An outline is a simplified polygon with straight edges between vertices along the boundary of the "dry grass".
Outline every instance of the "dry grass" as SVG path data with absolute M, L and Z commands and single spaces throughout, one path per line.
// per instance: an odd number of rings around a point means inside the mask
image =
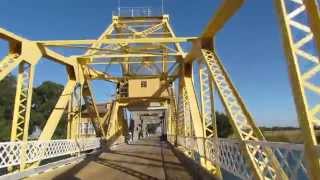
M 265 136 L 268 141 L 281 142 L 297 143 L 301 144 L 304 142 L 301 130 L 278 130 L 274 131 L 263 131 L 264 136 Z M 320 132 L 319 130 L 316 132 L 317 134 L 318 139 L 320 139 Z

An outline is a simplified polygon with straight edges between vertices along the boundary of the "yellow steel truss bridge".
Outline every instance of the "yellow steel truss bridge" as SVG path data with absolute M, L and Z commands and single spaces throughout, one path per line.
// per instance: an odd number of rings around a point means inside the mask
M 214 39 L 216 35 L 244 4 L 244 0 L 224 0 L 200 36 L 194 37 L 177 37 L 170 25 L 169 14 L 153 15 L 149 9 L 131 9 L 113 14 L 111 23 L 97 39 L 65 40 L 49 40 L 37 41 L 26 39 L 4 29 L 0 28 L 0 39 L 8 41 L 8 53 L 0 62 L 0 82 L 17 67 L 18 71 L 10 142 L 0 142 L 0 167 L 5 173 L 0 178 L 37 178 L 36 173 L 54 166 L 70 163 L 75 166 L 86 161 L 92 161 L 110 167 L 119 174 L 115 177 L 110 169 L 103 176 L 98 167 L 88 163 L 93 168 L 76 175 L 85 179 L 96 175 L 103 179 L 120 177 L 120 171 L 141 179 L 162 179 L 160 175 L 156 175 L 153 170 L 123 167 L 116 163 L 127 158 L 112 159 L 124 154 L 125 149 L 134 149 L 134 143 L 130 145 L 123 144 L 130 129 L 125 109 L 146 111 L 136 116 L 145 120 L 150 116 L 155 116 L 153 121 L 160 119 L 162 137 L 166 142 L 157 143 L 154 137 L 147 137 L 137 142 L 145 142 L 146 151 L 133 157 L 135 158 L 158 152 L 162 155 L 175 156 L 166 151 L 169 147 L 189 162 L 179 164 L 198 167 L 199 172 L 213 178 L 224 178 L 225 171 L 240 179 L 305 179 L 320 180 L 320 149 L 316 135 L 316 127 L 320 127 L 320 102 L 310 104 L 307 93 L 320 94 L 320 87 L 311 80 L 320 74 L 319 56 L 320 50 L 320 16 L 318 0 L 274 0 L 289 70 L 289 77 L 299 123 L 305 144 L 293 144 L 281 142 L 269 142 L 265 138 L 232 81 L 222 61 L 216 53 Z M 38 139 L 32 141 L 28 140 L 29 126 L 35 70 L 42 57 L 46 58 L 61 64 L 66 68 L 68 80 Z M 111 103 L 104 107 L 105 113 L 101 114 L 101 107 L 96 103 L 91 84 L 93 80 L 103 80 L 116 84 L 117 93 Z M 218 138 L 217 132 L 214 102 L 216 98 L 220 99 L 225 109 L 234 133 L 235 139 Z M 63 113 L 67 113 L 67 139 L 51 140 Z M 80 55 L 64 56 L 53 49 L 57 48 L 85 49 L 86 53 Z M 111 72 L 98 70 L 96 65 L 121 65 L 121 76 L 115 76 Z M 311 43 L 315 45 L 316 53 L 312 53 L 303 47 Z M 92 126 L 91 130 L 84 131 L 81 127 L 84 121 Z M 183 50 L 182 44 L 189 44 L 193 47 L 188 53 Z M 171 173 L 179 179 L 187 179 L 184 173 Z M 147 111 L 162 111 L 159 116 L 147 114 Z M 304 63 L 313 64 L 306 70 L 300 70 Z M 50 172 L 38 176 L 44 178 L 50 178 Z M 161 153 L 154 149 L 148 149 L 152 146 L 159 146 Z M 64 168 L 60 167 L 51 171 L 51 175 Z M 58 157 L 67 157 L 61 161 L 52 162 Z M 89 160 L 83 157 L 90 152 Z M 304 36 L 294 36 L 298 32 Z M 198 76 L 194 77 L 194 72 L 199 72 Z M 195 86 L 195 81 L 199 82 L 199 86 Z M 196 98 L 199 91 L 201 98 Z M 137 159 L 136 166 L 141 166 Z M 218 96 L 214 97 L 215 91 Z

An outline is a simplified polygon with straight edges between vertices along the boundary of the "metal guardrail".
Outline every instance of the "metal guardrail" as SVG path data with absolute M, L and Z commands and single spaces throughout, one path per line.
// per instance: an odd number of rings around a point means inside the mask
M 28 163 L 36 162 L 37 161 L 71 154 L 78 153 L 85 151 L 96 149 L 100 147 L 100 138 L 86 138 L 88 139 L 68 140 L 60 140 L 40 141 L 18 142 L 0 142 L 0 168 L 2 168 L 19 165 L 23 159 Z
M 163 14 L 162 10 L 149 7 L 119 7 L 117 10 L 112 12 L 113 17 L 114 16 L 131 17 L 145 17 L 158 16 L 162 16 Z
M 226 139 L 222 138 L 216 139 L 207 139 L 201 138 L 204 140 L 206 152 L 205 152 L 207 160 L 219 166 L 223 169 L 242 179 L 254 179 L 253 175 L 250 170 L 248 162 L 247 163 L 245 157 L 242 153 L 241 142 L 233 139 Z M 309 179 L 308 173 L 305 167 L 304 156 L 304 146 L 301 144 L 295 144 L 279 142 L 255 141 L 245 141 L 245 145 L 250 148 L 251 147 L 259 147 L 257 151 L 261 151 L 261 153 L 257 153 L 260 157 L 256 158 L 264 158 L 263 150 L 268 149 L 272 151 L 279 163 L 281 167 L 286 174 L 289 179 Z M 191 137 L 187 137 L 177 136 L 177 145 L 182 147 L 187 150 L 192 151 L 198 152 L 198 148 L 197 141 L 199 138 Z M 169 141 L 173 144 L 173 137 L 169 136 Z M 320 147 L 317 147 L 319 152 L 320 151 Z

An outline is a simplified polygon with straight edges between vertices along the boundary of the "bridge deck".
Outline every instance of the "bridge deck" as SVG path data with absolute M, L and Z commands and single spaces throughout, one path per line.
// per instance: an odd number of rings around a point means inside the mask
M 92 179 L 118 179 L 122 180 L 145 179 L 182 179 L 184 180 L 193 179 L 192 177 L 172 151 L 168 144 L 160 142 L 158 137 L 149 137 L 148 139 L 141 140 L 134 144 L 130 145 L 120 145 L 112 150 L 104 151 L 100 154 L 94 157 L 91 157 L 77 164 L 72 164 L 29 178 L 30 179 Z

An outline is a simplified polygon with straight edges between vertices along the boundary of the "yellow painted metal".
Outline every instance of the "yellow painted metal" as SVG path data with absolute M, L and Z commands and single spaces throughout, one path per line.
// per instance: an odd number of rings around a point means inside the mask
M 17 82 L 15 102 L 11 134 L 11 141 L 20 141 L 27 142 L 28 140 L 29 123 L 30 119 L 31 104 L 33 87 L 34 71 L 34 65 L 32 65 L 23 61 L 23 62 L 20 63 L 19 68 L 19 72 Z M 23 154 L 21 159 L 20 170 L 26 169 L 25 168 L 25 154 L 26 152 L 24 148 L 21 152 Z
M 28 133 L 30 114 L 32 93 L 34 74 L 34 65 L 25 62 L 21 62 L 19 66 L 19 72 L 17 82 L 17 83 L 14 112 L 13 117 L 13 121 L 11 135 L 11 141 L 27 141 L 28 139 Z
M 206 166 L 205 160 L 204 147 L 204 136 L 203 138 L 204 133 L 201 120 L 200 111 L 197 104 L 195 89 L 194 89 L 191 77 L 191 74 L 187 73 L 185 75 L 183 80 L 185 84 L 185 97 L 189 98 L 188 99 L 187 103 L 188 101 L 189 108 L 191 115 L 192 124 L 194 132 L 194 136 L 196 137 L 197 146 L 199 155 L 200 155 L 200 162 L 202 166 Z
M 76 86 L 76 81 L 71 79 L 69 79 L 69 80 L 65 86 L 63 91 L 55 106 L 50 115 L 38 139 L 40 141 L 45 141 L 50 140 L 53 136 L 55 130 L 63 114 L 67 109 L 67 107 L 69 103 L 71 94 L 72 94 Z M 33 163 L 28 167 L 30 168 L 34 168 L 39 166 L 40 162 L 41 161 L 38 161 Z M 74 126 L 77 125 L 77 121 L 76 123 L 73 123 L 72 131 L 76 128 L 78 128 Z M 77 135 L 72 132 L 71 139 L 72 137 Z
M 66 57 L 46 47 L 41 47 L 41 51 L 42 51 L 44 57 L 48 58 L 56 62 L 64 65 L 68 65 L 72 67 L 76 67 L 77 65 L 77 63 L 74 58 L 68 57 Z
M 93 95 L 90 83 L 90 80 L 87 80 L 84 85 L 82 91 L 83 91 L 83 95 L 84 101 L 87 107 L 86 109 L 88 110 L 91 117 L 91 121 L 94 126 L 96 132 L 99 137 L 105 137 L 105 130 L 103 127 L 102 119 L 101 118 L 97 107 L 96 104 L 94 95 Z
M 19 64 L 20 64 L 23 59 L 18 57 L 17 55 L 11 55 L 13 54 L 9 55 L 8 55 L 1 60 L 0 63 L 0 80 L 1 80 L 5 77 Z
M 166 74 L 168 71 L 168 58 L 169 54 L 167 49 L 165 48 L 163 48 L 162 61 L 162 73 Z
M 211 142 L 214 143 L 213 141 L 217 140 L 218 137 L 216 123 L 216 119 L 214 105 L 214 101 L 213 92 L 214 92 L 210 75 L 206 66 L 202 61 L 199 68 L 200 89 L 201 105 L 202 123 L 203 127 L 204 135 L 203 135 L 206 140 Z M 207 157 L 206 150 L 205 148 L 205 152 L 206 168 L 211 172 L 217 177 L 222 177 L 221 172 L 219 166 L 215 165 L 213 165 L 209 160 L 208 162 L 209 157 Z M 206 144 L 205 147 L 206 148 Z
M 67 107 L 69 100 L 70 100 L 70 96 L 73 92 L 76 85 L 76 81 L 70 79 L 65 86 L 65 87 L 59 99 L 48 119 L 44 128 L 39 138 L 40 141 L 50 140 L 51 139 L 56 128 L 63 114 Z
M 113 137 L 117 134 L 118 126 L 118 115 L 120 106 L 119 102 L 115 101 L 112 107 L 111 112 L 110 118 L 108 122 L 107 121 L 106 134 L 106 138 L 108 139 Z
M 115 20 L 113 20 L 113 21 L 100 36 L 97 40 L 96 42 L 91 45 L 91 48 L 94 48 L 92 49 L 90 49 L 84 54 L 87 55 L 92 55 L 96 53 L 98 51 L 94 50 L 97 48 L 100 48 L 102 46 L 102 42 L 101 41 L 108 38 L 108 37 L 112 32 L 114 30 Z
M 206 167 L 204 148 L 204 139 L 203 135 L 204 135 L 201 118 L 200 111 L 197 104 L 196 95 L 192 80 L 192 73 L 191 66 L 187 64 L 182 68 L 180 77 L 179 82 L 179 88 L 178 111 L 178 120 L 177 129 L 180 136 L 187 137 L 196 137 L 196 144 L 197 148 L 200 158 L 200 162 L 202 166 Z M 192 154 L 195 153 L 191 150 L 187 150 L 187 152 Z M 187 143 L 189 142 L 184 142 Z
M 68 70 L 69 80 L 66 86 L 50 116 L 38 140 L 50 140 L 64 112 L 68 110 L 68 117 L 67 138 L 73 139 L 78 138 L 79 132 L 79 124 L 81 120 L 81 105 L 74 104 L 75 99 L 72 94 L 79 83 L 84 91 L 80 96 L 84 98 L 91 108 L 90 109 L 95 113 L 98 126 L 97 131 L 98 135 L 104 136 L 104 132 L 108 132 L 107 139 L 120 131 L 124 131 L 125 127 L 121 118 L 123 115 L 119 114 L 119 103 L 115 102 L 111 111 L 106 115 L 103 118 L 99 116 L 92 92 L 88 84 L 91 79 L 104 79 L 113 82 L 118 82 L 119 78 L 110 76 L 106 73 L 93 69 L 88 66 L 92 59 L 101 58 L 122 58 L 123 62 L 117 61 L 126 64 L 129 68 L 130 58 L 146 58 L 137 64 L 141 62 L 144 66 L 150 63 L 156 70 L 154 63 L 157 60 L 152 61 L 147 58 L 155 58 L 160 57 L 159 61 L 163 65 L 162 70 L 157 70 L 157 77 L 161 78 L 165 77 L 166 82 L 161 84 L 160 91 L 160 95 L 169 85 L 168 79 L 177 78 L 178 65 L 173 71 L 175 75 L 174 77 L 162 75 L 169 72 L 168 63 L 181 61 L 184 54 L 181 47 L 178 43 L 188 41 L 195 38 L 191 37 L 176 37 L 168 23 L 168 15 L 153 21 L 131 21 L 123 18 L 113 17 L 113 22 L 101 36 L 96 40 L 56 41 L 30 41 L 0 28 L 0 38 L 10 41 L 10 52 L 0 63 L 0 80 L 15 68 L 18 64 L 27 63 L 33 68 L 41 57 L 45 57 L 62 64 L 66 66 Z M 48 48 L 49 45 L 57 45 L 65 47 L 69 45 L 77 45 L 79 44 L 91 45 L 86 53 L 79 57 L 74 56 L 66 57 Z M 121 24 L 125 26 L 134 33 L 135 39 L 129 38 L 122 34 L 120 38 L 113 38 L 113 31 Z M 148 28 L 142 31 L 138 31 L 131 27 L 132 23 L 151 23 Z M 169 97 L 161 97 L 157 95 L 149 99 L 140 99 L 144 102 L 153 101 L 167 101 Z M 111 54 L 103 54 L 103 45 L 109 44 L 106 49 L 111 50 L 118 50 Z M 130 44 L 139 44 L 144 44 L 144 47 L 140 46 L 140 50 L 134 47 L 129 47 Z M 131 104 L 136 102 L 137 99 L 123 100 Z M 176 49 L 172 49 L 167 45 L 174 42 Z M 175 61 L 168 61 L 169 56 L 177 57 Z M 104 129 L 104 122 L 109 125 L 109 130 Z M 36 162 L 30 167 L 36 167 L 40 162 Z M 16 135 L 13 130 L 13 137 L 20 136 L 20 134 Z M 140 79 L 143 76 L 132 76 Z M 150 51 L 159 51 L 156 53 L 150 53 Z M 23 127 L 23 131 L 26 132 L 27 128 Z M 157 31 L 164 31 L 163 35 Z M 22 93 L 18 89 L 17 94 Z M 13 117 L 17 118 L 20 116 L 16 115 Z M 16 102 L 16 107 L 20 104 Z M 27 97 L 31 99 L 31 95 Z M 26 116 L 30 116 L 28 112 Z M 159 44 L 156 47 L 155 43 Z M 132 77 L 128 76 L 129 80 Z M 15 112 L 22 112 L 17 110 Z
M 144 57 L 162 57 L 162 54 L 152 53 L 129 53 L 131 54 L 127 53 L 129 54 L 102 54 L 89 56 L 85 56 L 83 57 L 96 58 L 132 58 L 137 57 L 135 58 Z M 181 54 L 177 53 L 168 53 L 168 56 L 181 56 Z
M 145 31 L 137 32 L 136 31 L 135 36 L 142 37 L 146 37 L 151 34 L 152 34 L 162 28 L 163 28 L 164 23 L 160 23 L 158 24 L 157 24 L 149 28 L 144 30 Z
M 172 87 L 168 87 L 170 88 L 167 88 L 168 93 L 170 97 L 168 112 L 168 117 L 167 128 L 167 132 L 170 143 L 175 144 L 176 144 L 177 128 L 177 116 L 176 99 L 174 93 L 174 91 Z
M 247 109 L 242 99 L 233 84 L 221 62 L 218 58 L 214 51 L 202 49 L 203 57 L 206 64 L 210 72 L 212 79 L 221 99 L 229 117 L 230 122 L 233 128 L 234 132 L 241 141 L 243 146 L 243 150 L 247 157 L 248 161 L 251 165 L 252 170 L 254 175 L 256 179 L 287 179 L 287 177 L 271 150 L 266 148 L 262 148 L 257 145 L 248 145 L 244 142 L 247 140 L 254 140 L 252 141 L 260 140 L 264 141 L 265 139 L 263 135 L 259 129 L 256 125 L 251 115 Z
M 319 31 L 317 31 L 319 23 L 319 7 L 316 7 L 317 2 L 312 0 L 308 1 L 296 0 L 298 1 L 286 0 L 277 0 L 276 4 L 282 30 L 284 48 L 286 53 L 289 70 L 290 79 L 300 126 L 303 132 L 305 148 L 305 157 L 311 179 L 320 179 L 320 156 L 315 147 L 318 145 L 314 128 L 315 125 L 320 125 L 320 121 L 317 117 L 317 115 L 320 111 L 318 102 L 313 105 L 309 102 L 313 100 L 307 98 L 307 93 L 314 93 L 314 96 L 319 96 L 320 94 L 318 89 L 311 79 L 316 77 L 317 79 L 320 72 L 319 57 Z M 311 54 L 308 49 L 303 48 L 312 42 L 318 45 L 317 55 Z M 299 19 L 300 15 L 305 15 L 305 17 L 309 17 L 310 27 Z M 302 38 L 298 39 L 294 36 L 293 31 L 295 30 L 305 35 Z M 297 6 L 292 11 L 288 11 L 288 3 L 295 3 Z M 309 65 L 307 69 L 302 71 L 300 68 L 304 62 L 310 64 L 311 61 L 312 66 Z M 306 7 L 310 11 L 306 14 Z
M 216 122 L 215 115 L 214 107 L 213 94 L 213 88 L 211 78 L 209 74 L 208 70 L 205 64 L 201 63 L 199 68 L 200 88 L 201 105 L 203 121 L 203 126 L 205 131 L 204 134 L 206 138 L 216 138 L 217 136 Z
M 228 22 L 231 17 L 236 14 L 236 13 L 244 3 L 246 1 L 244 0 L 224 0 L 210 21 L 205 29 L 199 39 L 193 40 L 193 45 L 191 51 L 190 50 L 186 56 L 185 61 L 185 62 L 189 62 L 194 60 L 202 56 L 201 54 L 201 50 L 202 46 L 206 47 L 207 48 L 212 48 L 212 43 L 214 38 L 218 31 L 222 29 L 224 25 Z
M 126 39 L 122 39 L 118 38 L 114 39 L 106 39 L 99 41 L 99 43 L 104 44 L 121 44 L 140 43 L 179 43 L 191 41 L 192 40 L 197 38 L 195 37 L 178 37 L 172 38 L 174 37 L 168 38 L 152 38 L 148 37 L 150 38 L 146 38 Z M 97 40 L 55 40 L 53 41 L 37 41 L 37 43 L 46 46 L 54 46 L 73 45 L 84 45 L 88 44 L 88 45 L 96 43 Z
M 70 99 L 68 103 L 68 117 L 67 122 L 68 120 L 67 129 L 67 139 L 75 139 L 79 138 L 79 127 L 81 116 L 80 107 L 81 109 L 81 96 L 80 87 L 79 90 L 79 94 L 74 93 L 70 95 Z M 76 91 L 76 89 L 73 90 Z M 77 89 L 77 86 L 76 87 Z
M 185 108 L 184 97 L 183 92 L 184 94 L 183 87 L 184 86 L 181 80 L 179 78 L 178 100 L 177 111 L 177 127 L 176 132 L 178 136 L 180 136 L 184 137 L 185 135 Z M 182 73 L 180 77 L 183 75 Z
M 303 1 L 306 11 L 307 15 L 308 13 L 309 24 L 310 28 L 313 33 L 315 44 L 317 48 L 317 51 L 320 52 L 320 15 L 319 5 L 319 1 L 315 0 L 305 0 Z M 318 55 L 320 55 L 319 53 Z
M 70 95 L 70 99 L 68 103 L 68 117 L 67 122 L 68 120 L 67 125 L 67 139 L 72 139 L 72 124 L 74 123 L 73 120 L 74 115 L 73 108 L 73 98 L 72 96 L 74 95 Z
M 165 26 L 164 26 L 170 34 L 171 39 L 172 38 L 176 38 L 176 36 L 169 22 L 169 16 L 167 15 L 165 16 L 164 17 Z M 185 55 L 185 54 L 180 44 L 178 44 L 182 42 L 175 42 L 175 47 L 176 51 L 178 51 L 181 55 L 183 58 Z M 190 41 L 194 39 L 198 39 L 196 38 L 191 38 L 187 40 Z
M 14 70 L 15 67 L 23 61 L 24 61 L 30 64 L 36 65 L 41 56 L 41 52 L 39 47 L 34 43 L 27 40 L 22 41 L 24 42 L 17 42 L 15 43 L 19 43 L 19 48 L 14 47 L 10 47 L 13 49 L 9 49 L 9 54 L 6 56 L 4 58 L 0 63 L 0 80 L 1 80 L 9 73 Z
M 205 29 L 201 36 L 202 39 L 207 39 L 211 40 L 216 34 L 225 24 L 239 9 L 241 7 L 245 0 L 231 0 L 233 1 L 228 0 L 224 0 L 222 4 L 216 12 L 212 19 L 211 20 L 208 25 Z
M 38 140 L 50 140 L 57 126 L 62 115 L 68 109 L 68 138 L 73 139 L 79 138 L 79 124 L 82 120 L 81 113 L 81 104 L 76 103 L 73 94 L 78 83 L 82 86 L 81 96 L 85 101 L 97 134 L 109 140 L 120 134 L 125 135 L 127 129 L 123 112 L 123 106 L 141 104 L 148 104 L 154 102 L 168 103 L 170 108 L 167 125 L 167 133 L 176 137 L 170 142 L 175 144 L 177 135 L 196 138 L 196 144 L 200 158 L 201 165 L 211 171 L 217 176 L 221 176 L 219 167 L 208 162 L 205 152 L 205 138 L 215 140 L 217 136 L 214 108 L 213 87 L 217 90 L 229 117 L 235 133 L 242 143 L 242 148 L 251 166 L 255 179 L 287 179 L 287 177 L 270 149 L 246 144 L 247 140 L 257 141 L 265 139 L 252 118 L 243 101 L 213 49 L 213 39 L 217 33 L 238 10 L 245 0 L 224 1 L 202 34 L 200 38 L 190 37 L 176 37 L 169 22 L 169 15 L 164 15 L 160 17 L 113 17 L 112 22 L 101 35 L 98 39 L 90 40 L 30 41 L 0 28 L 0 38 L 9 42 L 10 46 L 9 54 L 0 63 L 0 81 L 18 65 L 20 66 L 18 79 L 11 141 L 21 140 L 27 142 L 34 68 L 40 58 L 45 57 L 67 66 L 69 79 Z M 316 140 L 313 128 L 314 124 L 320 124 L 314 115 L 320 111 L 319 105 L 309 108 L 305 95 L 305 88 L 320 95 L 320 89 L 308 81 L 320 71 L 319 57 L 302 51 L 301 47 L 313 39 L 319 51 L 320 44 L 319 33 L 319 8 L 316 0 L 303 1 L 299 0 L 291 0 L 300 5 L 296 11 L 287 13 L 284 2 L 289 0 L 277 0 L 277 5 L 283 31 L 285 45 L 294 95 L 299 116 L 300 124 L 304 132 L 307 164 L 312 179 L 320 179 L 318 172 L 320 168 L 319 157 L 315 148 L 318 144 Z M 90 81 L 94 79 L 101 79 L 116 83 L 125 80 L 139 80 L 156 78 L 160 80 L 160 87 L 149 97 L 133 97 L 121 98 L 114 100 L 109 111 L 101 118 L 90 85 Z M 201 106 L 201 113 L 197 101 L 191 65 L 191 61 L 201 56 L 205 57 L 199 70 L 200 80 Z M 122 77 L 117 77 L 90 67 L 91 64 L 122 64 Z M 83 55 L 66 57 L 50 49 L 49 46 L 88 49 Z M 301 74 L 297 56 L 300 56 L 314 63 L 314 67 L 308 72 Z M 292 17 L 302 12 L 306 12 L 309 18 L 310 27 L 292 20 Z M 293 42 L 290 25 L 307 33 L 305 37 L 297 42 Z M 175 94 L 170 84 L 179 77 L 179 94 L 177 106 L 175 100 Z M 185 42 L 193 42 L 193 47 L 187 56 L 184 52 L 180 44 Z M 141 69 L 149 69 L 153 74 L 139 75 Z M 141 64 L 135 72 L 132 68 L 135 63 Z M 176 63 L 173 67 L 169 69 L 169 63 Z M 26 166 L 22 159 L 21 170 Z M 158 63 L 162 63 L 162 67 L 157 67 Z M 24 69 L 25 65 L 31 69 Z M 33 167 L 39 165 L 38 161 Z M 188 152 L 194 151 L 188 148 Z

